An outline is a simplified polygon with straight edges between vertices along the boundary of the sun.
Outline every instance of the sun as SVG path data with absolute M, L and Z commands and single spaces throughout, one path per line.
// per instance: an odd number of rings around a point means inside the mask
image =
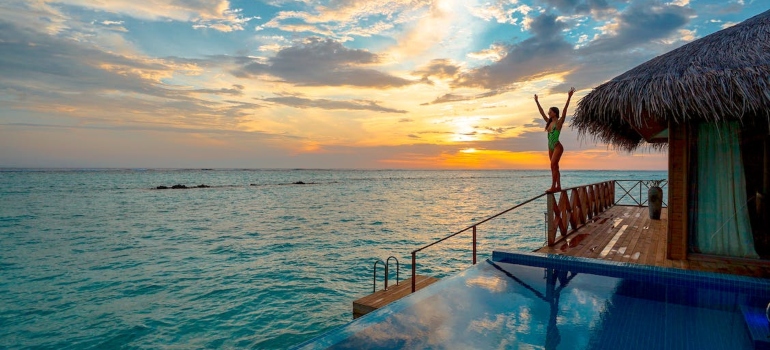
M 479 140 L 479 135 L 477 130 L 477 126 L 481 118 L 475 117 L 462 117 L 464 118 L 459 118 L 453 121 L 453 133 L 451 141 L 456 142 L 464 142 L 475 141 Z

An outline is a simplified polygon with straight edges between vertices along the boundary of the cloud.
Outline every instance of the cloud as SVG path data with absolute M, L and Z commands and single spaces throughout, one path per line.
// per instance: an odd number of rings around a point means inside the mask
M 733 14 L 741 12 L 744 8 L 745 4 L 743 0 L 733 0 L 735 1 L 723 2 L 719 3 L 705 6 L 709 11 L 722 15 Z
M 58 129 L 81 130 L 100 130 L 123 131 L 145 131 L 188 134 L 192 133 L 199 134 L 252 136 L 251 137 L 259 136 L 263 139 L 283 139 L 300 140 L 301 138 L 293 136 L 281 134 L 273 134 L 249 131 L 250 132 L 234 130 L 208 129 L 192 128 L 181 126 L 173 126 L 160 124 L 156 125 L 147 124 L 123 125 L 75 125 L 53 124 L 25 123 L 0 123 L 0 126 L 34 129 Z
M 264 75 L 276 77 L 286 82 L 302 86 L 354 86 L 384 89 L 409 85 L 416 82 L 388 74 L 365 66 L 380 63 L 380 56 L 365 50 L 345 48 L 341 43 L 330 39 L 310 38 L 305 41 L 294 46 L 281 49 L 274 57 L 269 58 L 267 63 L 252 61 L 232 71 L 233 75 L 244 78 L 254 78 Z
M 123 0 L 98 1 L 84 0 L 49 0 L 48 3 L 60 4 L 90 9 L 139 19 L 156 21 L 169 20 L 192 23 L 194 28 L 209 28 L 220 31 L 227 32 L 244 29 L 245 24 L 255 17 L 243 17 L 241 9 L 231 9 L 229 0 L 196 1 L 172 0 L 153 0 L 145 1 Z
M 517 83 L 556 73 L 565 74 L 565 82 L 552 88 L 556 90 L 565 90 L 572 86 L 583 88 L 595 85 L 668 49 L 674 48 L 693 38 L 693 33 L 681 31 L 695 13 L 691 9 L 670 3 L 664 4 L 657 0 L 632 2 L 623 12 L 617 14 L 614 21 L 604 26 L 605 33 L 599 35 L 577 48 L 565 39 L 564 34 L 570 20 L 548 12 L 542 13 L 525 21 L 532 36 L 518 43 L 505 45 L 496 42 L 490 49 L 501 53 L 502 57 L 493 63 L 459 73 L 451 84 L 453 88 L 465 87 L 488 89 L 485 93 L 466 95 L 447 93 L 428 104 L 471 100 L 493 96 L 515 89 Z M 564 11 L 579 12 L 582 5 L 595 9 L 605 9 L 607 3 L 600 1 L 552 0 L 547 3 Z M 649 50 L 638 50 L 645 47 Z
M 503 134 L 510 130 L 516 129 L 516 127 L 495 127 L 497 128 L 491 127 L 485 127 L 482 129 L 490 131 L 495 134 Z
M 67 23 L 68 19 L 60 10 L 43 2 L 10 1 L 0 3 L 0 18 L 8 26 L 27 31 L 34 31 L 54 35 L 68 30 L 71 24 Z
M 351 101 L 337 101 L 325 99 L 310 99 L 293 96 L 286 96 L 282 97 L 265 98 L 264 101 L 276 103 L 297 108 L 318 108 L 332 110 L 342 109 L 343 110 L 367 110 L 386 113 L 407 113 L 407 111 L 383 107 L 379 105 L 376 101 L 361 100 Z
M 483 66 L 461 74 L 453 83 L 453 87 L 473 87 L 491 89 L 504 89 L 517 82 L 539 76 L 568 69 L 568 58 L 573 46 L 562 37 L 561 31 L 566 28 L 566 23 L 558 19 L 556 15 L 546 13 L 532 19 L 530 26 L 530 31 L 533 36 L 517 44 L 511 45 L 503 58 L 489 65 Z
M 504 93 L 508 91 L 507 89 L 497 89 L 477 94 L 465 95 L 452 93 L 448 93 L 439 97 L 434 100 L 430 102 L 421 104 L 422 105 L 428 105 L 444 103 L 465 101 L 474 100 L 485 98 L 497 95 Z
M 565 91 L 571 86 L 575 86 L 579 89 L 591 87 L 603 82 L 664 52 L 668 51 L 696 38 L 692 32 L 682 29 L 694 14 L 691 9 L 671 4 L 662 4 L 658 1 L 645 1 L 636 2 L 617 15 L 616 20 L 609 28 L 611 29 L 573 52 L 571 63 L 573 67 L 565 77 L 565 82 L 554 87 L 554 90 Z M 603 62 L 600 66 L 597 62 Z
M 187 71 L 197 71 L 197 67 L 193 60 L 158 59 L 139 56 L 127 56 L 105 51 L 91 44 L 58 35 L 51 35 L 15 25 L 0 18 L 0 86 L 1 97 L 6 107 L 19 113 L 30 112 L 54 116 L 58 119 L 76 120 L 85 124 L 119 124 L 126 123 L 176 125 L 184 125 L 190 128 L 237 128 L 236 119 L 261 106 L 232 101 L 221 101 L 218 96 L 240 97 L 245 87 L 236 84 L 226 88 L 201 86 L 191 89 L 187 87 L 173 85 L 163 82 Z M 221 59 L 215 58 L 206 64 L 216 67 Z
M 310 6 L 312 2 L 305 2 L 306 9 L 295 11 L 281 11 L 260 27 L 278 29 L 284 31 L 292 31 L 300 28 L 305 31 L 340 39 L 354 35 L 366 37 L 379 34 L 392 29 L 397 25 L 410 22 L 418 18 L 420 12 L 432 2 L 428 0 L 393 0 L 379 1 L 357 0 L 340 0 L 329 2 L 323 5 Z M 276 5 L 284 4 L 286 1 L 278 1 Z
M 476 52 L 467 53 L 467 57 L 480 60 L 485 60 L 498 61 L 504 57 L 506 53 L 508 48 L 504 45 L 497 43 L 493 43 L 490 48 L 486 49 Z
M 448 59 L 434 59 L 427 65 L 412 72 L 412 75 L 420 76 L 424 82 L 429 82 L 429 78 L 434 77 L 443 80 L 450 80 L 455 79 L 460 70 L 461 67 Z
M 510 1 L 498 1 L 494 3 L 486 3 L 482 6 L 466 5 L 470 13 L 477 17 L 487 21 L 495 20 L 498 23 L 517 24 L 518 18 L 513 18 L 513 14 L 518 13 L 526 15 L 533 9 L 525 4 L 519 4 L 514 0 Z
M 726 22 L 722 24 L 720 28 L 723 29 L 725 29 L 733 26 L 737 24 L 736 22 Z
M 400 32 L 395 37 L 397 43 L 388 49 L 388 54 L 398 61 L 406 61 L 431 57 L 440 52 L 464 51 L 468 46 L 473 45 L 474 37 L 470 34 L 481 29 L 482 24 L 475 21 L 473 15 L 458 1 L 442 0 L 433 2 L 418 11 L 408 12 L 417 16 L 401 16 L 409 20 L 403 22 Z
M 599 37 L 591 42 L 582 49 L 587 52 L 616 52 L 636 48 L 640 45 L 645 45 L 652 41 L 666 38 L 687 24 L 694 11 L 688 8 L 671 4 L 664 4 L 654 1 L 640 1 L 632 4 L 617 17 L 617 24 L 613 27 L 613 31 Z
M 561 12 L 570 13 L 589 13 L 593 11 L 600 11 L 609 9 L 610 7 L 609 3 L 605 0 L 541 0 L 546 4 Z
M 244 87 L 241 85 L 233 85 L 232 88 L 210 89 L 199 89 L 189 90 L 190 92 L 204 94 L 223 95 L 242 96 Z

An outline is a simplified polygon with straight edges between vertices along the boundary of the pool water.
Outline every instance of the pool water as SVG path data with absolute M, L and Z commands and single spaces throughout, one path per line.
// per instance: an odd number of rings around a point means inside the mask
M 539 257 L 532 254 L 503 254 L 496 252 L 493 258 L 430 286 L 425 289 L 300 346 L 304 349 L 359 349 L 426 348 L 453 349 L 476 348 L 613 349 L 755 349 L 749 332 L 743 310 L 760 307 L 770 301 L 770 282 L 765 280 L 705 273 L 690 273 L 680 270 L 644 267 L 637 265 L 573 259 Z

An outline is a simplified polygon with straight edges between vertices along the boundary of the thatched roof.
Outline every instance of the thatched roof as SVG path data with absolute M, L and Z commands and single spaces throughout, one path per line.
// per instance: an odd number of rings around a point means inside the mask
M 734 26 L 709 35 L 646 62 L 599 86 L 579 101 L 572 123 L 582 135 L 590 134 L 595 138 L 617 147 L 631 151 L 641 143 L 642 137 L 633 127 L 643 128 L 648 123 L 667 125 L 669 121 L 678 122 L 694 120 L 708 121 L 733 120 L 770 123 L 770 10 Z

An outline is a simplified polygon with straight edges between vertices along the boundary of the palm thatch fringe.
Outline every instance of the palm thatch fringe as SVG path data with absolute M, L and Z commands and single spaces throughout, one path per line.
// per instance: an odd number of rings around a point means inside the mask
M 742 122 L 760 122 L 770 124 L 770 10 L 734 26 L 699 39 L 644 63 L 599 86 L 579 101 L 572 123 L 582 136 L 589 134 L 597 139 L 619 148 L 631 151 L 640 145 L 642 138 L 634 127 L 643 128 L 650 122 L 666 125 L 670 122 L 678 123 L 696 120 L 708 122 L 727 120 L 738 120 Z

